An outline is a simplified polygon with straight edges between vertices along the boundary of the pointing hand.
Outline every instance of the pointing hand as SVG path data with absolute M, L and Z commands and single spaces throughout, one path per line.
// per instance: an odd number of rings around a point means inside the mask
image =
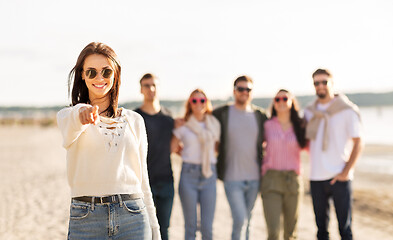
M 90 106 L 88 106 L 80 108 L 79 113 L 79 118 L 81 122 L 83 125 L 88 124 L 93 124 L 95 125 L 99 120 L 99 115 L 98 110 L 99 108 L 96 104 L 94 107 Z

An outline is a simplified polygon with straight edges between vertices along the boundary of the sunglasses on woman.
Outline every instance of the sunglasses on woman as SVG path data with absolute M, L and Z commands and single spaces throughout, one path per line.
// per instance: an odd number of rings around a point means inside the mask
M 89 68 L 89 69 L 85 71 L 85 73 L 86 77 L 90 79 L 94 79 L 97 75 L 98 74 L 97 70 L 93 68 Z M 113 72 L 113 70 L 109 68 L 105 68 L 101 70 L 100 74 L 101 74 L 103 78 L 110 78 L 112 76 Z
M 202 104 L 204 104 L 206 102 L 206 98 L 191 98 L 190 101 L 190 103 L 194 104 L 198 103 L 198 101 Z
M 283 102 L 287 102 L 288 101 L 288 97 L 276 97 L 274 98 L 275 102 L 278 102 L 276 103 L 280 102 L 281 99 Z

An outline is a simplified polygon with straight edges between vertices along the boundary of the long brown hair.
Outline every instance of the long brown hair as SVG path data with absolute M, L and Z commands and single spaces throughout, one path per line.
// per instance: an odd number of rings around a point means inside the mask
M 211 102 L 207 97 L 203 90 L 199 89 L 195 89 L 190 95 L 186 103 L 186 111 L 184 117 L 185 120 L 187 121 L 191 115 L 192 113 L 191 105 L 190 100 L 193 94 L 194 95 L 195 93 L 199 93 L 203 94 L 206 99 L 206 114 L 211 114 L 213 110 Z
M 306 123 L 305 119 L 301 118 L 299 115 L 299 111 L 300 109 L 299 104 L 296 98 L 288 90 L 284 89 L 280 89 L 277 93 L 277 94 L 280 92 L 284 92 L 288 94 L 292 100 L 292 105 L 290 111 L 290 119 L 293 126 L 297 141 L 300 147 L 303 148 L 307 145 L 307 140 L 305 137 L 305 131 Z M 277 116 L 277 112 L 275 108 L 274 109 L 274 104 L 272 104 L 271 111 L 271 117 Z
M 108 112 L 108 116 L 112 117 L 116 116 L 118 105 L 118 101 L 119 89 L 121 82 L 121 69 L 120 62 L 114 50 L 107 45 L 103 43 L 97 42 L 92 42 L 85 47 L 81 52 L 73 69 L 70 71 L 68 79 L 68 95 L 71 91 L 71 95 L 72 105 L 73 106 L 79 103 L 83 103 L 90 104 L 88 89 L 85 82 L 82 78 L 83 66 L 86 58 L 91 55 L 95 54 L 99 54 L 104 56 L 110 61 L 114 71 L 114 81 L 112 89 L 108 92 L 110 100 L 109 108 L 103 110 Z

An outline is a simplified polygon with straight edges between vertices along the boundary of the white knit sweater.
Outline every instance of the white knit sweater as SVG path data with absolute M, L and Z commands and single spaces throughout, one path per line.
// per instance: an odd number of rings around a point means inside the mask
M 121 116 L 115 119 L 105 118 L 101 117 L 97 125 L 90 124 L 82 125 L 79 118 L 79 109 L 84 106 L 91 106 L 86 104 L 78 104 L 74 106 L 65 108 L 58 112 L 57 117 L 57 121 L 63 137 L 63 145 L 67 152 L 67 168 L 68 182 L 71 188 L 71 193 L 72 197 L 84 196 L 102 196 L 118 194 L 144 193 L 144 199 L 153 233 L 154 238 L 160 239 L 159 228 L 158 222 L 156 216 L 154 204 L 149 184 L 146 159 L 147 153 L 147 138 L 146 131 L 143 119 L 140 115 L 130 110 L 122 109 Z

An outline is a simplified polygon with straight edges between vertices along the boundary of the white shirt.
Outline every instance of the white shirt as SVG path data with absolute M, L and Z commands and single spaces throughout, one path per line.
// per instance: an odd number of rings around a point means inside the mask
M 197 135 L 185 125 L 182 126 L 173 130 L 173 134 L 184 144 L 181 155 L 183 162 L 194 164 L 202 164 L 202 159 L 201 155 L 202 151 L 202 148 Z M 209 150 L 210 162 L 212 164 L 216 164 L 217 160 L 215 156 L 214 148 L 214 144 Z M 198 123 L 204 128 L 206 128 L 206 124 L 203 122 Z
M 71 193 L 72 197 L 85 196 L 102 196 L 118 194 L 144 193 L 144 202 L 148 212 L 151 226 L 156 236 L 159 236 L 159 227 L 155 212 L 155 209 L 149 184 L 146 159 L 147 153 L 147 139 L 145 127 L 143 119 L 140 115 L 130 110 L 122 109 L 121 117 L 114 119 L 104 118 L 100 117 L 100 122 L 96 125 L 90 124 L 82 125 L 79 118 L 79 109 L 84 106 L 91 106 L 86 104 L 78 104 L 74 106 L 65 108 L 58 112 L 57 117 L 57 121 L 63 137 L 63 145 L 67 152 L 67 170 L 68 182 L 71 188 Z
M 310 141 L 310 153 L 311 167 L 310 180 L 315 181 L 319 181 L 328 180 L 334 177 L 343 170 L 352 150 L 353 144 L 352 138 L 357 138 L 362 136 L 362 128 L 360 120 L 356 112 L 351 109 L 346 109 L 329 117 L 327 133 L 328 135 L 328 145 L 326 150 L 322 152 L 323 132 L 325 121 L 326 120 L 322 119 L 317 133 L 316 139 Z M 324 112 L 330 105 L 333 102 L 331 101 L 326 104 L 318 104 L 317 109 Z M 309 121 L 313 116 L 312 112 L 305 109 L 305 118 Z M 353 168 L 349 173 L 349 178 L 353 180 Z

